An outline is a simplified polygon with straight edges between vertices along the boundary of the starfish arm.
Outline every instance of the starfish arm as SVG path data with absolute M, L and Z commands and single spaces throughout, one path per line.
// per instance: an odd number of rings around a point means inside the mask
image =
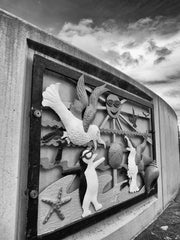
M 50 209 L 48 213 L 43 222 L 43 224 L 46 224 L 53 213 L 54 211 L 53 207 L 52 209 Z
M 48 213 L 43 222 L 43 224 L 46 224 L 49 219 L 53 213 L 55 211 L 60 219 L 63 220 L 64 220 L 65 217 L 64 216 L 61 212 L 61 206 L 65 204 L 71 200 L 72 198 L 69 196 L 62 198 L 62 196 L 63 188 L 61 187 L 60 189 L 57 197 L 58 199 L 57 201 L 53 201 L 46 199 L 42 199 L 41 201 L 51 206 L 51 208 Z
M 72 198 L 68 196 L 64 198 L 61 200 L 61 205 L 63 205 L 69 202 L 69 200 L 70 202 Z
M 58 216 L 62 221 L 63 219 L 64 221 L 65 217 L 62 213 L 60 209 L 56 209 L 55 211 Z
M 61 187 L 58 194 L 58 198 L 60 201 L 62 194 L 62 187 Z
M 51 206 L 55 203 L 54 202 L 50 200 L 46 199 L 42 199 L 41 201 Z

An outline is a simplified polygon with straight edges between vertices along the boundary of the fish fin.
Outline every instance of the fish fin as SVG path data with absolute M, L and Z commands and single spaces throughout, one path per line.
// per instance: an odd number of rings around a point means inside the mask
M 75 116 L 79 118 L 80 119 L 82 119 L 82 115 L 83 111 L 88 105 L 88 97 L 85 87 L 84 79 L 84 75 L 81 75 L 81 76 L 78 81 L 77 84 L 76 91 L 78 99 L 75 99 L 74 103 L 70 105 L 70 110 L 73 114 Z

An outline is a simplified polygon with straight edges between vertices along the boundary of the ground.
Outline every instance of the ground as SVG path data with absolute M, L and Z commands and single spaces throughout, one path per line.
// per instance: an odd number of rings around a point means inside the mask
M 135 240 L 157 240 L 161 239 L 166 240 L 180 240 L 180 189 L 179 192 L 175 199 L 171 202 L 167 209 L 161 214 L 155 222 L 154 222 L 145 230 L 137 237 L 136 236 Z

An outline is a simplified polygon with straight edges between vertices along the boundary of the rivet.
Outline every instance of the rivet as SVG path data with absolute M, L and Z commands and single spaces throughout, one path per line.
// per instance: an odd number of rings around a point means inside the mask
M 30 195 L 31 198 L 36 199 L 38 197 L 38 193 L 37 190 L 31 190 Z
M 41 111 L 36 109 L 34 112 L 34 116 L 38 118 L 42 117 L 41 116 Z

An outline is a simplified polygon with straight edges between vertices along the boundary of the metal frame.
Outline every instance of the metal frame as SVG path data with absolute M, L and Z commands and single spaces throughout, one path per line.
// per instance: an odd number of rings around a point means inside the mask
M 140 201 L 141 201 L 147 197 L 145 193 L 127 201 L 96 214 L 86 219 L 77 221 L 77 222 L 67 226 L 47 235 L 37 236 L 38 205 L 39 182 L 40 160 L 40 144 L 41 122 L 41 114 L 42 108 L 41 104 L 42 100 L 42 90 L 43 76 L 46 71 L 50 71 L 64 76 L 74 83 L 78 80 L 82 73 L 79 69 L 75 70 L 72 69 L 42 57 L 42 56 L 35 54 L 34 57 L 33 67 L 31 97 L 30 132 L 29 160 L 28 183 L 27 187 L 29 195 L 28 207 L 27 216 L 27 228 L 26 235 L 27 239 L 32 240 L 38 239 L 47 240 L 53 240 L 60 239 L 75 232 L 88 226 L 111 215 Z M 86 84 L 93 86 L 98 86 L 105 82 L 111 91 L 136 103 L 147 107 L 151 109 L 152 113 L 152 133 L 154 134 L 153 113 L 153 107 L 152 98 L 149 102 L 148 100 L 131 93 L 125 90 L 121 89 L 108 79 L 109 82 L 103 81 L 95 78 L 85 74 L 85 80 Z M 153 156 L 155 160 L 155 138 L 153 134 Z M 151 195 L 155 194 L 157 190 L 151 192 Z
M 143 99 L 150 101 L 152 101 L 152 97 L 147 93 L 141 90 L 132 83 L 127 82 L 130 78 L 126 75 L 121 72 L 121 73 L 117 78 L 117 76 L 94 65 L 82 60 L 81 59 L 71 55 L 60 50 L 54 48 L 35 41 L 31 39 L 27 39 L 28 47 L 34 50 L 52 58 L 62 62 L 68 65 L 85 72 L 102 80 L 107 82 L 107 81 L 114 85 L 131 93 L 135 94 Z M 128 79 L 126 80 L 123 79 Z

